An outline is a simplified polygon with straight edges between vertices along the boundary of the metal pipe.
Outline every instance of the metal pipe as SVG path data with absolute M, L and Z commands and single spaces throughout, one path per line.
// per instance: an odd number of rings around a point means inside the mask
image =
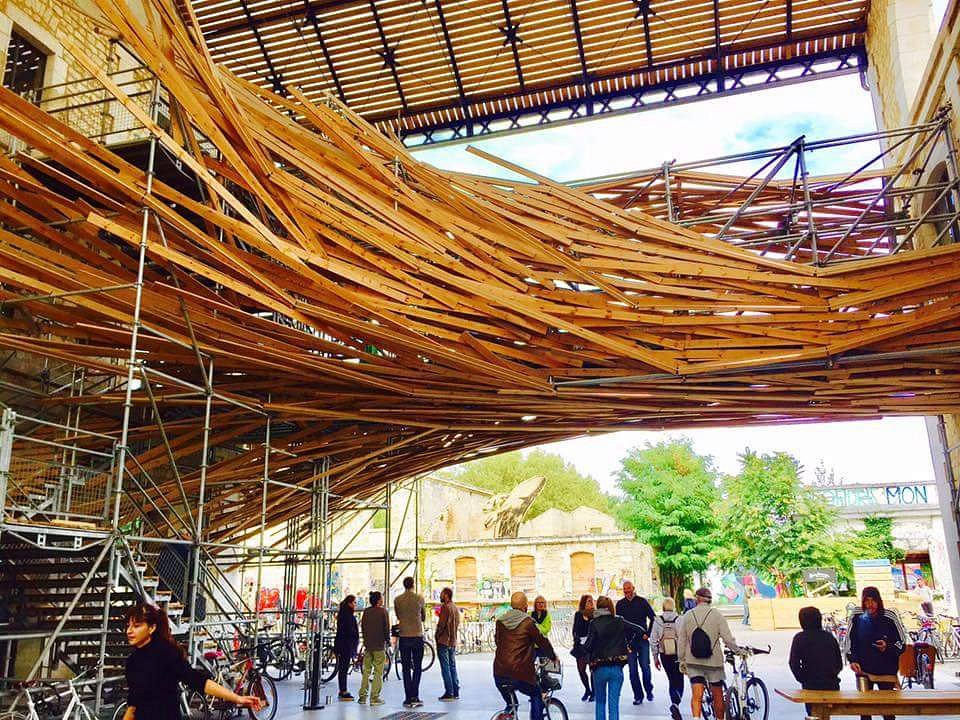
M 262 589 L 263 562 L 264 552 L 267 505 L 268 489 L 271 429 L 271 419 L 268 414 L 265 423 L 265 434 L 263 470 L 261 492 L 260 541 L 260 550 L 258 554 L 257 583 L 256 598 L 259 599 Z M 253 639 L 255 645 L 257 641 L 259 630 L 259 621 L 254 627 Z M 259 604 L 257 600 L 255 610 L 259 620 Z
M 121 494 L 129 434 L 129 426 L 133 405 L 132 399 L 134 374 L 137 363 L 137 342 L 139 333 L 149 224 L 149 205 L 144 201 L 141 235 L 138 254 L 137 275 L 131 333 L 130 350 L 128 358 L 127 377 L 123 410 L 121 435 L 119 449 L 118 468 L 114 493 L 115 501 L 112 527 L 119 527 Z M 156 135 L 151 133 L 146 174 L 145 196 L 150 196 L 152 192 L 157 145 Z M 158 119 L 159 103 L 159 80 L 154 77 L 151 95 L 151 118 L 155 123 Z
M 49 294 L 19 297 L 4 300 L 0 300 L 0 309 L 6 306 L 20 303 L 38 301 L 87 294 L 103 292 L 107 292 L 135 287 L 135 283 L 122 284 L 82 290 L 67 291 Z
M 209 444 L 211 428 L 212 394 L 212 387 L 214 367 L 214 362 L 211 357 L 208 370 L 204 375 L 205 383 L 207 387 L 202 435 L 201 463 L 199 481 L 199 490 L 197 506 L 197 515 L 195 525 L 195 541 L 198 546 L 203 540 L 203 527 L 207 474 L 209 466 Z M 190 625 L 188 633 L 188 647 L 191 653 L 196 654 L 195 637 L 195 624 L 198 605 L 200 562 L 200 552 L 198 547 L 193 547 L 192 551 L 193 559 L 189 593 L 190 605 Z

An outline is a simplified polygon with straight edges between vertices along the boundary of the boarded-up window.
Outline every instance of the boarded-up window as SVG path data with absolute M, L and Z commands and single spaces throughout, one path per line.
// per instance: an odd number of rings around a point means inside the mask
M 529 555 L 517 555 L 510 558 L 510 569 L 511 591 L 514 592 L 521 591 L 527 594 L 532 601 L 532 596 L 536 594 L 536 582 L 535 561 L 533 556 Z
M 456 603 L 471 602 L 476 602 L 477 598 L 477 566 L 476 559 L 472 557 L 460 557 L 455 560 L 455 570 L 454 599 Z
M 570 558 L 572 586 L 572 595 L 577 598 L 584 594 L 594 594 L 595 588 L 595 559 L 593 553 L 585 552 L 578 552 L 572 554 Z

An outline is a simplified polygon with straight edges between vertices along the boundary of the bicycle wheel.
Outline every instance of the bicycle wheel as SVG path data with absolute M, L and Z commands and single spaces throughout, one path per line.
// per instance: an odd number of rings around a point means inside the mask
M 261 699 L 261 710 L 255 711 L 251 708 L 246 709 L 251 720 L 273 720 L 276 715 L 278 707 L 278 696 L 276 687 L 272 679 L 255 671 L 249 672 L 245 691 L 247 695 L 252 695 Z
M 327 683 L 336 676 L 338 668 L 338 659 L 333 646 L 327 645 L 322 648 L 320 662 L 320 678 L 322 683 Z
M 918 684 L 927 689 L 934 689 L 934 678 L 932 668 L 933 664 L 929 651 L 925 650 L 918 653 L 917 660 L 917 674 Z
M 126 712 L 127 706 L 127 702 L 121 702 L 117 707 L 112 717 L 112 720 L 122 720 Z
M 560 700 L 552 697 L 545 701 L 544 710 L 544 717 L 548 720 L 568 720 L 568 714 L 566 708 Z
M 393 662 L 393 655 L 392 651 L 388 649 L 385 653 L 385 659 L 383 669 L 383 679 L 387 681 Z
M 292 672 L 295 660 L 292 647 L 284 641 L 276 641 L 269 646 L 266 658 L 266 664 L 263 669 L 269 678 L 275 681 L 281 681 L 287 679 Z
M 421 667 L 424 672 L 430 669 L 433 665 L 436 658 L 436 654 L 434 646 L 429 642 L 424 641 L 424 652 Z
M 744 690 L 744 697 L 742 700 L 744 720 L 767 720 L 769 713 L 769 693 L 763 681 L 756 677 L 752 677 L 747 680 Z
M 183 698 L 182 702 L 186 703 L 185 712 L 186 720 L 210 720 L 211 713 L 208 701 L 204 693 L 193 690 L 190 694 Z
M 726 705 L 726 716 L 727 720 L 746 720 L 743 716 L 743 712 L 738 691 L 735 687 L 730 687 L 727 692 L 725 697 Z

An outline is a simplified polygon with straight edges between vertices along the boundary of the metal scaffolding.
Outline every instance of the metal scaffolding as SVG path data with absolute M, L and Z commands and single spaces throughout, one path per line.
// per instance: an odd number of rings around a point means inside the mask
M 388 483 L 380 498 L 362 500 L 332 493 L 333 458 L 316 463 L 309 485 L 291 484 L 276 477 L 287 463 L 298 461 L 296 454 L 271 444 L 272 437 L 292 429 L 275 425 L 264 404 L 217 388 L 214 371 L 219 362 L 197 343 L 187 306 L 180 304 L 189 344 L 167 336 L 143 321 L 141 313 L 151 238 L 165 243 L 163 225 L 149 207 L 153 180 L 162 172 L 179 172 L 152 135 L 125 120 L 104 130 L 103 138 L 146 139 L 146 186 L 133 281 L 127 284 L 85 291 L 94 294 L 133 289 L 135 297 L 129 324 L 129 351 L 105 376 L 80 366 L 50 368 L 46 360 L 2 382 L 0 431 L 0 599 L 14 620 L 0 629 L 0 702 L 12 709 L 23 696 L 11 682 L 48 676 L 62 662 L 74 671 L 95 666 L 96 676 L 84 684 L 96 709 L 120 696 L 108 692 L 122 673 L 122 663 L 111 662 L 111 644 L 120 634 L 118 610 L 138 598 L 166 608 L 175 634 L 185 637 L 193 661 L 201 660 L 203 644 L 228 633 L 262 634 L 265 630 L 259 601 L 269 567 L 283 566 L 284 593 L 280 632 L 289 632 L 295 612 L 304 615 L 307 649 L 316 654 L 330 630 L 327 610 L 335 599 L 328 579 L 334 563 L 382 562 L 384 591 L 389 592 L 397 565 L 416 566 L 417 548 L 409 555 L 391 526 L 393 487 Z M 210 532 L 210 515 L 223 509 L 209 506 L 210 470 L 246 450 L 259 448 L 263 459 L 257 477 L 241 476 L 234 485 L 258 490 L 259 522 L 254 532 L 226 542 Z M 112 96 L 86 79 L 58 88 L 50 111 L 79 126 L 91 115 L 102 117 L 115 103 Z M 137 68 L 115 72 L 112 77 L 128 86 L 133 97 L 147 98 L 151 120 L 167 126 L 177 118 L 160 83 Z M 383 553 L 350 553 L 355 537 L 342 544 L 333 529 L 366 512 L 365 529 L 379 510 L 387 515 Z M 198 381 L 164 372 L 162 360 L 150 361 L 151 342 L 158 338 L 187 349 L 195 356 Z M 11 597 L 17 577 L 48 587 L 48 605 L 54 597 L 56 621 L 17 626 L 34 612 L 29 596 Z M 268 505 L 295 492 L 303 512 L 273 528 L 268 523 Z M 97 396 L 123 394 L 118 435 L 95 431 L 110 412 L 97 402 Z M 170 437 L 170 426 L 200 421 L 197 451 L 185 455 Z M 318 670 L 325 658 L 307 658 L 304 685 L 305 707 L 320 707 Z M 216 440 L 217 421 L 237 424 L 240 417 L 246 430 L 226 443 Z M 240 567 L 251 568 L 257 576 L 251 599 L 234 580 Z M 299 610 L 295 606 L 301 568 L 305 570 L 309 603 Z M 202 399 L 201 410 L 177 410 L 176 399 Z M 31 148 L 7 145 L 12 158 L 29 161 Z M 28 299 L 62 303 L 64 293 Z M 188 279 L 175 272 L 169 280 L 177 287 Z M 1 311 L 28 298 L 0 301 Z M 405 481 L 410 502 L 418 481 Z M 164 493 L 159 485 L 173 482 L 176 493 Z M 148 420 L 156 432 L 139 431 Z M 99 614 L 92 619 L 87 611 L 96 604 Z M 407 518 L 406 508 L 399 527 L 402 534 Z M 204 188 L 194 179 L 199 196 Z

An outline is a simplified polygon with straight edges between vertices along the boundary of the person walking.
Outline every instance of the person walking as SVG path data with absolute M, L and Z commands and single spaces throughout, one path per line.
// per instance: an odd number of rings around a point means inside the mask
M 627 634 L 627 640 L 629 651 L 629 671 L 634 705 L 642 704 L 646 694 L 646 700 L 651 702 L 654 698 L 650 662 L 650 649 L 649 638 L 655 618 L 655 614 L 649 602 L 643 597 L 636 595 L 634 584 L 628 580 L 623 583 L 624 597 L 617 602 L 615 610 L 617 615 L 632 626 Z
M 663 669 L 668 678 L 670 701 L 670 712 L 674 720 L 679 720 L 681 716 L 679 706 L 682 700 L 684 684 L 683 675 L 679 669 L 677 630 L 679 616 L 675 611 L 675 603 L 673 599 L 668 597 L 663 600 L 661 613 L 655 619 L 650 639 L 651 652 L 657 670 Z
M 799 609 L 799 618 L 801 631 L 793 637 L 789 658 L 789 666 L 792 673 L 803 689 L 818 690 L 840 690 L 839 674 L 843 666 L 839 645 L 833 634 L 823 629 L 821 612 L 818 608 L 810 606 Z M 812 712 L 810 704 L 806 704 L 807 715 L 812 716 Z
M 542 720 L 544 712 L 543 700 L 534 662 L 535 649 L 540 648 L 548 659 L 556 660 L 554 649 L 547 638 L 542 635 L 532 618 L 527 614 L 528 600 L 523 592 L 514 592 L 511 597 L 511 608 L 498 617 L 495 624 L 495 656 L 493 666 L 494 681 L 509 709 L 513 703 L 513 692 L 518 691 L 530 697 L 530 720 Z
M 689 588 L 685 588 L 683 591 L 683 599 L 682 612 L 685 613 L 692 609 L 696 606 L 696 602 L 693 591 Z
M 619 720 L 619 709 L 620 697 L 624 679 L 623 666 L 627 663 L 628 655 L 624 622 L 622 618 L 616 616 L 614 602 L 606 596 L 598 596 L 596 603 L 596 609 L 589 625 L 586 645 L 589 651 L 589 662 L 592 670 L 593 688 L 595 703 L 595 720 Z
M 854 673 L 867 676 L 869 689 L 893 690 L 897 685 L 899 665 L 899 658 L 907 644 L 905 631 L 895 611 L 885 609 L 881 595 L 876 587 L 868 586 L 863 589 L 861 595 L 861 608 L 853 613 L 850 619 L 848 632 L 845 642 L 847 658 Z M 894 715 L 885 715 L 884 720 L 893 720 Z M 862 715 L 860 720 L 869 720 L 871 716 Z
M 703 587 L 695 592 L 696 607 L 684 614 L 678 625 L 678 657 L 681 671 L 688 676 L 691 687 L 691 710 L 694 718 L 702 717 L 702 696 L 709 686 L 715 717 L 721 720 L 725 717 L 724 691 L 725 685 L 724 654 L 720 646 L 721 638 L 727 648 L 737 653 L 743 652 L 735 641 L 725 617 L 711 606 L 712 594 L 709 588 Z
M 749 600 L 755 595 L 753 586 L 749 584 L 745 583 L 743 587 L 743 609 L 742 624 L 749 627 L 750 625 L 750 607 Z
M 359 628 L 355 614 L 356 604 L 356 596 L 349 593 L 340 603 L 336 618 L 337 625 L 334 643 L 334 649 L 337 659 L 338 699 L 347 702 L 355 699 L 347 690 L 347 677 L 359 644 Z
M 414 591 L 414 579 L 408 576 L 403 579 L 404 592 L 394 598 L 394 610 L 399 626 L 399 637 L 398 642 L 405 696 L 403 706 L 407 708 L 421 707 L 423 703 L 419 696 L 419 688 L 422 671 L 422 662 L 424 651 L 424 636 L 425 606 L 423 597 Z
M 573 640 L 571 655 L 576 659 L 578 671 L 584 690 L 581 701 L 594 701 L 594 695 L 589 674 L 588 675 L 589 662 L 588 653 L 584 645 L 588 635 L 589 624 L 594 612 L 594 601 L 591 595 L 585 593 L 580 599 L 577 612 L 574 617 L 572 630 Z
M 390 626 L 388 612 L 384 606 L 382 592 L 372 591 L 369 595 L 369 605 L 361 614 L 360 628 L 363 640 L 364 650 L 361 681 L 358 702 L 366 703 L 369 689 L 371 706 L 384 704 L 381 695 L 386 657 L 386 650 L 390 642 Z
M 921 574 L 917 579 L 914 592 L 920 600 L 920 604 L 921 612 L 926 615 L 931 617 L 935 614 L 933 602 L 933 591 L 927 583 L 924 577 Z
M 127 642 L 134 648 L 126 660 L 125 674 L 128 691 L 127 707 L 122 720 L 180 720 L 180 682 L 192 690 L 227 701 L 239 707 L 259 711 L 263 705 L 262 699 L 255 696 L 241 696 L 213 681 L 208 672 L 190 667 L 185 653 L 172 636 L 167 615 L 163 609 L 141 602 L 128 609 L 125 614 Z
M 459 700 L 460 685 L 456 666 L 455 653 L 458 635 L 459 621 L 459 610 L 452 600 L 452 589 L 446 586 L 440 593 L 441 606 L 435 633 L 435 638 L 444 688 L 444 693 L 438 699 L 444 702 Z

